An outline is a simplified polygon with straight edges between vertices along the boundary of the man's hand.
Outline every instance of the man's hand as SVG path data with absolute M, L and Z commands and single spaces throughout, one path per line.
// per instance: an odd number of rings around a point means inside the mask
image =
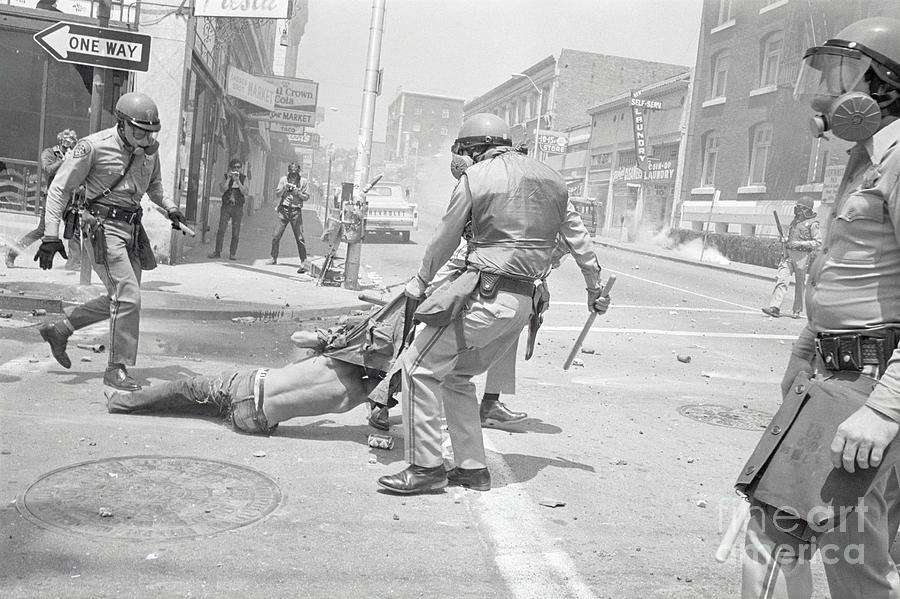
M 407 284 L 403 293 L 409 298 L 418 301 L 424 300 L 425 292 L 427 286 L 417 274 Z
M 864 469 L 878 467 L 881 463 L 885 449 L 894 439 L 900 429 L 900 424 L 864 405 L 839 425 L 831 445 L 831 459 L 835 468 L 842 468 L 850 473 L 854 473 L 856 468 Z
M 181 228 L 181 224 L 185 222 L 185 216 L 178 208 L 168 211 L 167 215 L 172 223 L 172 228 L 177 230 Z
M 595 312 L 600 315 L 605 314 L 609 307 L 610 303 L 610 299 L 608 295 L 604 295 L 604 287 L 592 288 L 587 289 L 588 297 L 587 303 L 589 310 Z
M 44 270 L 52 269 L 53 264 L 53 260 L 57 251 L 65 259 L 69 259 L 62 241 L 55 237 L 48 237 L 43 240 L 33 259 L 39 262 L 40 268 Z

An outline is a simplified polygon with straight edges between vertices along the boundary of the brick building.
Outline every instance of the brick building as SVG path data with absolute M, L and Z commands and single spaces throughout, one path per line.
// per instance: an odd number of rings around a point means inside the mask
M 465 116 L 483 112 L 491 112 L 505 119 L 512 129 L 513 141 L 533 144 L 535 127 L 540 114 L 540 130 L 563 132 L 588 122 L 587 109 L 605 99 L 687 71 L 689 67 L 567 49 L 561 49 L 558 58 L 552 55 L 525 69 L 520 76 L 513 76 L 491 90 L 467 102 L 464 107 Z
M 441 95 L 400 90 L 388 109 L 385 142 L 385 160 L 407 162 L 413 156 L 428 156 L 442 151 L 448 153 L 450 146 L 455 138 L 462 121 L 463 99 Z
M 704 0 L 700 36 L 691 104 L 691 114 L 683 165 L 681 226 L 700 230 L 708 218 L 716 232 L 775 235 L 772 209 L 789 216 L 796 198 L 808 194 L 828 205 L 833 200 L 846 160 L 847 142 L 812 138 L 807 127 L 812 109 L 793 100 L 792 93 L 804 50 L 831 38 L 846 25 L 868 16 L 900 14 L 900 0 L 844 0 L 840 2 L 810 2 L 795 0 Z M 711 208 L 716 190 L 721 195 Z

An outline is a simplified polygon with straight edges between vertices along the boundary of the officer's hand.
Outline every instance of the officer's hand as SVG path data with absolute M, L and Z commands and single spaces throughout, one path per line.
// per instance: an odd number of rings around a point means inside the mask
M 801 249 L 799 242 L 791 241 L 785 244 L 786 249 L 793 250 L 797 250 Z
M 58 252 L 65 259 L 69 259 L 62 241 L 54 237 L 43 240 L 34 257 L 34 260 L 39 262 L 40 269 L 47 270 L 52 268 L 54 256 Z
M 831 445 L 831 459 L 835 468 L 842 468 L 850 473 L 854 473 L 856 468 L 864 469 L 877 467 L 881 464 L 885 448 L 893 441 L 900 429 L 900 424 L 866 406 L 863 406 L 839 425 Z
M 424 298 L 427 286 L 417 274 L 407 284 L 405 288 L 404 293 L 407 297 L 413 300 L 420 301 Z
M 802 372 L 813 373 L 813 367 L 810 361 L 791 354 L 790 358 L 781 382 L 782 398 L 786 397 L 788 393 L 792 392 L 792 387 L 797 376 Z
M 168 211 L 168 218 L 171 220 L 173 229 L 181 229 L 180 225 L 185 222 L 185 216 L 178 208 Z
M 589 311 L 593 311 L 600 315 L 605 314 L 609 307 L 610 303 L 610 299 L 608 295 L 603 295 L 603 288 L 601 287 L 591 289 L 587 289 L 588 297 L 587 303 Z

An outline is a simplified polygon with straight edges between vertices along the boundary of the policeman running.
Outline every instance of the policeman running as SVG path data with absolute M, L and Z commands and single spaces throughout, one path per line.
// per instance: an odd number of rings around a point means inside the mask
M 762 312 L 772 317 L 781 317 L 780 307 L 787 289 L 790 277 L 794 276 L 795 284 L 792 318 L 799 318 L 803 308 L 803 300 L 808 269 L 814 252 L 821 246 L 819 223 L 816 219 L 817 215 L 813 210 L 814 202 L 810 195 L 799 198 L 794 208 L 794 218 L 789 226 L 787 237 L 784 241 L 784 253 L 778 267 L 775 286 L 772 292 L 768 306 L 762 308 Z
M 79 218 L 87 254 L 95 271 L 106 287 L 106 294 L 74 307 L 55 323 L 44 323 L 39 329 L 42 338 L 49 343 L 54 358 L 65 368 L 71 368 L 71 361 L 66 352 L 67 341 L 74 331 L 106 319 L 110 320 L 109 362 L 103 380 L 105 385 L 123 390 L 138 390 L 140 386 L 125 368 L 136 363 L 140 318 L 140 283 L 142 271 L 156 268 L 156 262 L 150 242 L 142 225 L 140 201 L 145 193 L 158 205 L 165 209 L 174 229 L 184 221 L 184 216 L 174 203 L 165 197 L 160 174 L 157 134 L 161 127 L 157 107 L 151 98 L 142 93 L 132 92 L 120 96 L 115 109 L 117 125 L 82 138 L 76 145 L 71 157 L 62 164 L 48 191 L 45 235 L 35 258 L 43 269 L 51 269 L 57 252 L 65 258 L 66 253 L 59 235 L 65 212 L 69 223 Z M 74 200 L 66 209 L 71 194 Z

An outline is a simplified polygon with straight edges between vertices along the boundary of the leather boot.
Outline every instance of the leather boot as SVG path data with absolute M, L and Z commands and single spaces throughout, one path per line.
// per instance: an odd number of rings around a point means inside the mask
M 775 306 L 770 306 L 772 307 L 767 307 L 761 308 L 762 312 L 771 317 L 776 318 L 780 317 L 780 308 Z
M 130 376 L 124 364 L 110 364 L 106 370 L 103 379 L 104 385 L 125 391 L 137 391 L 142 388 L 133 377 Z
M 480 407 L 480 415 L 482 426 L 492 426 L 513 424 L 521 422 L 527 418 L 527 413 L 521 412 L 514 412 L 508 409 L 499 399 L 495 399 L 486 395 L 482 400 Z
M 368 422 L 372 427 L 383 431 L 387 431 L 390 429 L 389 416 L 389 411 L 388 407 L 373 403 L 370 403 L 370 413 L 368 417 Z
M 67 320 L 63 320 L 56 323 L 44 323 L 39 326 L 39 332 L 43 340 L 49 344 L 53 356 L 60 365 L 67 369 L 71 369 L 71 361 L 66 351 L 68 337 L 74 332 Z
M 412 465 L 405 470 L 393 475 L 382 476 L 377 481 L 380 486 L 392 492 L 402 494 L 416 494 L 437 491 L 446 487 L 448 483 L 445 468 L 441 465 L 431 468 Z
M 447 472 L 447 477 L 449 486 L 459 486 L 480 491 L 488 491 L 491 487 L 491 479 L 490 474 L 487 468 L 482 468 L 468 469 L 457 467 Z

